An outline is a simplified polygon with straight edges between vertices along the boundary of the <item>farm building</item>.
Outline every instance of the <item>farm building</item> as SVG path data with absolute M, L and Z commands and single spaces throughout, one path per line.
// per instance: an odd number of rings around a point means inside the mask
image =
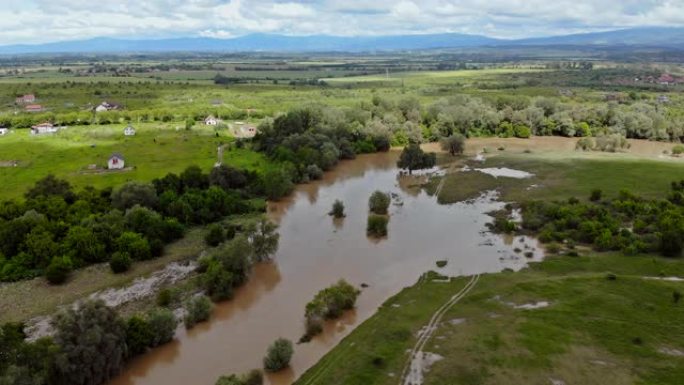
M 219 120 L 216 118 L 212 116 L 208 116 L 204 121 L 205 125 L 215 126 L 219 124 Z
M 114 153 L 109 157 L 108 162 L 108 169 L 112 170 L 119 169 L 123 169 L 125 163 L 124 159 L 122 155 L 118 153 Z
M 31 94 L 27 94 L 16 98 L 15 101 L 16 104 L 28 104 L 35 103 L 36 97 L 35 99 L 35 95 Z
M 60 128 L 48 122 L 45 122 L 40 124 L 32 126 L 31 130 L 31 134 L 34 135 L 49 134 L 59 132 Z
M 25 111 L 28 112 L 42 112 L 44 109 L 42 105 L 35 104 L 25 105 Z
M 135 128 L 130 125 L 128 125 L 124 130 L 124 135 L 127 136 L 133 136 L 137 133 L 136 132 Z
M 119 108 L 121 107 L 119 105 L 114 103 L 110 103 L 106 101 L 104 101 L 94 109 L 97 112 L 103 112 L 120 109 Z

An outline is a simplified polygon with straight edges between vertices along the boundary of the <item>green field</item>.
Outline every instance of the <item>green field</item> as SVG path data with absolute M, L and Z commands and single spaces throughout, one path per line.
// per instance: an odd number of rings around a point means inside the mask
M 124 124 L 86 127 L 71 127 L 54 135 L 33 136 L 26 130 L 18 130 L 0 138 L 0 161 L 18 161 L 18 167 L 0 167 L 0 177 L 3 181 L 2 198 L 17 198 L 39 179 L 50 173 L 69 181 L 75 186 L 115 187 L 129 180 L 149 181 L 171 172 L 179 173 L 190 165 L 197 165 L 208 170 L 217 160 L 217 147 L 222 144 L 231 143 L 234 139 L 228 135 L 227 130 L 220 130 L 218 138 L 214 129 L 198 125 L 190 131 L 180 128 L 181 124 L 136 124 L 137 134 L 131 137 L 123 137 Z M 238 167 L 254 170 L 263 170 L 269 162 L 262 155 L 246 149 L 233 148 L 224 152 L 224 163 Z M 128 171 L 88 171 L 88 165 L 96 165 L 100 168 L 105 168 L 109 156 L 116 151 L 124 156 L 126 167 L 133 167 Z
M 569 384 L 679 384 L 684 376 L 683 359 L 672 352 L 684 347 L 684 330 L 675 320 L 684 318 L 684 305 L 673 302 L 673 291 L 684 291 L 684 283 L 644 279 L 648 277 L 684 275 L 684 266 L 681 262 L 650 256 L 627 257 L 609 254 L 592 254 L 582 257 L 552 257 L 521 272 L 483 275 L 471 292 L 446 313 L 424 350 L 442 356 L 426 374 L 424 384 L 547 384 L 553 379 Z M 361 325 L 297 381 L 296 385 L 333 384 L 397 384 L 407 360 L 406 351 L 414 345 L 418 331 L 427 323 L 433 312 L 464 286 L 465 277 L 448 282 L 422 281 L 387 300 L 375 315 Z M 550 306 L 531 310 L 515 309 L 516 305 L 535 303 L 548 300 Z M 617 280 L 607 280 L 607 271 L 616 274 Z

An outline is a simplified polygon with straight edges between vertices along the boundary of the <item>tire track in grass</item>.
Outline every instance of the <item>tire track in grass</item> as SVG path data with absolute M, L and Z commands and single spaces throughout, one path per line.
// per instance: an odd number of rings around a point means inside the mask
M 424 331 L 420 336 L 418 340 L 410 352 L 407 362 L 403 369 L 399 384 L 402 385 L 421 385 L 420 381 L 417 382 L 409 381 L 413 361 L 423 355 L 423 349 L 431 337 L 446 312 L 465 296 L 477 283 L 480 276 L 478 274 L 473 276 L 464 287 L 446 302 L 434 313 Z M 418 370 L 422 370 L 422 368 L 418 368 Z

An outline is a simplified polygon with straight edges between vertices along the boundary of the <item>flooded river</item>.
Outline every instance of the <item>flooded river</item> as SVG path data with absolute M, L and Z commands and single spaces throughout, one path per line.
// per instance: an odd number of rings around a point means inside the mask
M 325 332 L 310 343 L 297 345 L 290 370 L 266 378 L 272 384 L 289 384 L 327 352 L 357 325 L 370 316 L 391 295 L 416 282 L 420 275 L 431 269 L 450 275 L 463 275 L 521 268 L 528 260 L 520 253 L 514 253 L 513 248 L 524 249 L 526 244 L 535 249 L 534 260 L 542 256 L 534 241 L 506 240 L 484 231 L 489 218 L 485 213 L 502 206 L 491 194 L 474 202 L 446 206 L 438 205 L 435 198 L 412 186 L 412 179 L 400 177 L 395 165 L 398 153 L 363 155 L 356 160 L 343 162 L 332 172 L 326 173 L 324 180 L 300 186 L 290 198 L 269 206 L 269 215 L 279 224 L 280 246 L 273 263 L 258 265 L 248 284 L 238 290 L 234 299 L 218 305 L 210 322 L 198 325 L 189 332 L 179 329 L 176 340 L 133 361 L 111 385 L 213 385 L 219 375 L 244 372 L 260 366 L 267 347 L 275 338 L 282 337 L 297 341 L 304 331 L 304 307 L 316 292 L 342 278 L 357 286 L 367 284 L 358 300 L 357 309 L 336 322 L 328 325 Z M 390 209 L 391 216 L 386 239 L 377 240 L 366 238 L 367 200 L 375 189 L 397 194 Z M 337 222 L 327 215 L 335 199 L 344 200 L 347 217 Z M 434 263 L 439 260 L 447 260 L 448 264 L 439 270 Z

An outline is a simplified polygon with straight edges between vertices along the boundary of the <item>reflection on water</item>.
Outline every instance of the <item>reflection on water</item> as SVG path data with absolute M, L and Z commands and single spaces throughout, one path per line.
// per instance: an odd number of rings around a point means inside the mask
M 304 331 L 303 317 L 305 305 L 319 290 L 343 278 L 355 285 L 368 284 L 359 298 L 357 309 L 340 319 L 326 324 L 324 333 L 309 343 L 296 345 L 291 370 L 266 377 L 271 384 L 289 384 L 335 345 L 358 324 L 369 317 L 385 299 L 414 282 L 427 270 L 434 269 L 436 260 L 447 260 L 448 264 L 439 270 L 441 274 L 458 275 L 499 271 L 505 268 L 519 269 L 528 261 L 541 259 L 541 252 L 534 241 L 525 239 L 506 245 L 502 238 L 483 231 L 490 218 L 483 214 L 503 206 L 491 194 L 473 202 L 442 206 L 416 186 L 424 176 L 400 176 L 395 166 L 397 152 L 362 156 L 355 160 L 342 163 L 320 181 L 300 186 L 292 196 L 269 206 L 269 215 L 280 224 L 280 246 L 274 262 L 257 266 L 250 281 L 237 291 L 234 299 L 218 305 L 210 322 L 199 325 L 189 332 L 179 330 L 178 341 L 157 349 L 133 361 L 113 385 L 164 385 L 179 384 L 212 385 L 220 375 L 245 372 L 260 366 L 268 345 L 279 336 L 297 341 Z M 374 189 L 394 193 L 387 238 L 378 242 L 366 238 L 367 200 Z M 328 215 L 335 198 L 345 203 L 346 218 L 335 220 Z M 523 249 L 534 254 L 530 260 L 513 249 Z

